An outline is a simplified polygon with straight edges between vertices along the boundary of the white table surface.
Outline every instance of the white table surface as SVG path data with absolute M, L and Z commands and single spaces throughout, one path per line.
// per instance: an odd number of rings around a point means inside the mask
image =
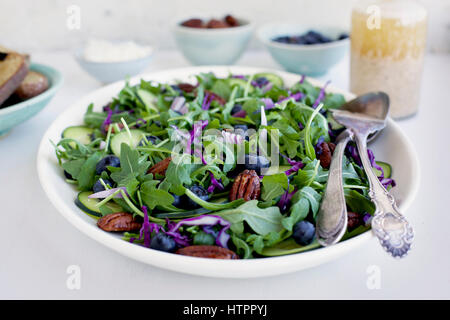
M 52 65 L 63 72 L 65 84 L 48 106 L 37 116 L 15 128 L 7 136 L 0 139 L 0 196 L 2 207 L 0 211 L 0 298 L 8 299 L 250 299 L 341 299 L 450 298 L 450 211 L 447 204 L 450 199 L 449 184 L 450 144 L 448 138 L 450 123 L 450 55 L 427 55 L 422 90 L 420 113 L 415 117 L 399 123 L 416 146 L 421 163 L 422 179 L 418 196 L 412 206 L 406 213 L 415 228 L 416 236 L 414 249 L 406 259 L 394 260 L 382 251 L 374 238 L 366 245 L 337 260 L 315 268 L 291 274 L 267 278 L 243 280 L 205 278 L 171 272 L 146 265 L 121 256 L 82 234 L 64 219 L 50 203 L 40 186 L 36 170 L 36 156 L 38 145 L 44 132 L 54 119 L 78 98 L 102 86 L 87 75 L 67 52 L 34 53 L 33 61 Z M 159 52 L 146 71 L 187 66 L 187 62 L 176 52 Z M 246 52 L 237 64 L 244 65 L 279 68 L 265 52 Z M 348 89 L 348 60 L 333 68 L 324 79 L 331 79 L 335 85 Z M 69 290 L 66 284 L 68 276 L 66 271 L 69 265 L 79 265 L 81 272 L 81 289 Z M 380 289 L 368 289 L 369 266 L 378 266 L 380 273 Z

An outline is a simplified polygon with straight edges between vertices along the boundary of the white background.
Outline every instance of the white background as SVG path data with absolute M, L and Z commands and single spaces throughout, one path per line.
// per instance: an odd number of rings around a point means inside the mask
M 176 46 L 170 32 L 171 25 L 179 19 L 198 15 L 206 17 L 212 16 L 219 17 L 229 13 L 250 19 L 257 27 L 267 22 L 276 21 L 290 21 L 307 25 L 318 24 L 349 28 L 351 8 L 359 0 L 125 0 L 0 0 L 0 44 L 33 52 L 50 49 L 75 48 L 88 38 L 92 36 L 110 39 L 132 38 L 157 44 L 161 49 L 172 49 Z M 450 0 L 419 0 L 429 11 L 428 45 L 431 51 L 450 52 Z M 71 31 L 66 28 L 67 8 L 71 5 L 77 5 L 81 10 L 82 21 L 80 30 Z M 250 48 L 260 48 L 260 44 L 255 40 L 250 44 Z
M 51 19 L 64 10 L 66 1 L 33 1 L 33 12 L 28 5 L 16 12 L 16 19 L 3 11 L 5 7 L 16 8 L 31 1 L 0 1 L 1 40 L 32 49 L 32 61 L 51 65 L 64 73 L 65 85 L 47 107 L 37 116 L 15 128 L 9 135 L 0 139 L 0 287 L 0 298 L 7 299 L 21 298 L 94 299 L 312 299 L 320 298 L 335 299 L 450 298 L 450 258 L 448 246 L 450 242 L 450 213 L 448 207 L 450 174 L 448 169 L 450 156 L 450 145 L 448 141 L 450 112 L 448 101 L 450 77 L 450 54 L 428 54 L 425 63 L 420 110 L 416 117 L 400 122 L 401 126 L 412 140 L 418 152 L 422 173 L 422 183 L 417 198 L 406 214 L 415 228 L 416 238 L 414 249 L 406 259 L 395 260 L 386 255 L 375 240 L 336 261 L 311 269 L 287 275 L 260 279 L 240 280 L 202 278 L 170 272 L 145 265 L 121 256 L 82 234 L 74 228 L 54 209 L 40 187 L 36 170 L 36 152 L 42 135 L 55 117 L 83 95 L 102 86 L 80 69 L 67 49 L 83 37 L 67 33 L 62 25 Z M 142 17 L 146 15 L 160 21 L 171 13 L 181 14 L 181 9 L 162 8 L 159 1 L 148 1 L 145 14 L 136 9 L 131 0 L 129 5 L 114 3 L 113 16 L 117 13 Z M 252 4 L 248 1 L 240 1 L 243 10 L 262 21 L 270 20 L 267 14 L 272 9 L 279 17 L 283 13 L 295 18 L 295 14 L 290 10 L 278 7 L 278 3 L 294 3 L 294 1 L 278 1 L 271 7 Z M 159 51 L 146 71 L 186 66 L 187 62 L 176 51 Z M 254 50 L 248 50 L 237 63 L 243 65 L 278 68 L 269 55 L 255 44 Z M 348 89 L 348 57 L 321 79 L 331 79 L 333 84 Z M 69 290 L 66 285 L 68 275 L 66 271 L 71 264 L 81 267 L 81 290 Z M 367 286 L 369 266 L 378 266 L 381 273 L 381 289 L 371 291 Z M 297 1 L 318 14 L 321 12 L 333 21 L 344 20 L 305 1 Z M 106 32 L 110 26 L 101 15 L 86 24 Z M 171 48 L 173 44 L 168 31 L 164 29 L 158 36 L 163 47 Z M 72 1 L 82 3 L 92 10 L 104 10 L 101 5 L 95 6 L 92 1 Z M 112 35 L 120 29 L 132 30 L 125 21 L 107 33 Z M 146 19 L 138 19 L 140 36 L 144 36 Z M 348 1 L 317 1 L 317 3 L 344 3 Z M 340 5 L 334 4 L 332 9 L 341 14 Z M 4 30 L 12 27 L 17 37 Z M 33 25 L 44 33 L 30 31 Z M 164 2 L 180 4 L 188 1 L 168 1 Z M 148 28 L 148 34 L 154 36 L 155 32 Z M 239 1 L 228 1 L 229 6 Z M 304 18 L 297 9 L 299 18 Z

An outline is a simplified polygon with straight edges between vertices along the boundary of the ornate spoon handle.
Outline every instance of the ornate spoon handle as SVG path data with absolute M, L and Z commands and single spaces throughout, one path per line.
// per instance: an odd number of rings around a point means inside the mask
M 394 198 L 385 188 L 374 173 L 368 156 L 366 142 L 366 137 L 355 133 L 356 142 L 359 152 L 360 158 L 369 181 L 370 187 L 369 196 L 376 206 L 374 217 L 372 220 L 372 230 L 378 238 L 383 248 L 394 257 L 402 257 L 406 255 L 410 249 L 414 236 L 413 230 L 406 218 L 399 212 Z
M 316 235 L 319 243 L 323 246 L 328 246 L 337 243 L 345 233 L 347 225 L 347 211 L 343 186 L 343 175 L 342 171 L 344 150 L 347 144 L 353 137 L 353 133 L 347 129 L 339 135 L 337 139 L 338 143 L 334 151 L 328 175 L 328 180 L 316 221 Z

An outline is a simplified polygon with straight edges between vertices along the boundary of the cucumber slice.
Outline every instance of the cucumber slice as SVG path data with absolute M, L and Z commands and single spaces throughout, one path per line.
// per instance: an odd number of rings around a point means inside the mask
M 157 101 L 157 97 L 152 93 L 143 89 L 137 89 L 137 94 L 139 98 L 144 105 L 144 106 L 147 110 L 147 112 L 151 112 L 149 111 L 152 110 L 158 113 L 159 113 L 159 109 L 157 107 L 155 103 Z
M 82 126 L 72 126 L 65 129 L 62 134 L 62 138 L 68 138 L 76 140 L 85 145 L 90 143 L 92 141 L 91 136 L 94 131 L 94 129 L 88 127 Z
M 392 169 L 391 165 L 385 162 L 380 161 L 376 161 L 377 164 L 383 169 L 384 173 L 384 177 L 387 178 L 391 178 L 392 174 Z M 381 174 L 382 173 L 378 170 L 374 168 L 373 169 L 374 172 L 377 176 Z
M 244 90 L 247 84 L 247 81 L 243 79 L 235 78 L 230 78 L 226 80 L 228 84 L 232 89 L 234 87 L 232 86 L 237 86 L 243 89 Z M 253 92 L 255 90 L 253 86 L 251 84 L 249 87 L 249 93 Z
M 254 78 L 255 79 L 259 78 L 264 77 L 276 86 L 280 87 L 281 88 L 283 87 L 284 83 L 283 79 L 279 76 L 275 74 L 271 73 L 259 73 L 255 75 Z
M 87 197 L 93 193 L 89 191 L 83 191 L 85 192 L 80 192 L 75 200 L 75 204 L 83 211 L 87 214 L 97 219 L 103 216 L 101 212 L 99 207 L 95 205 L 101 201 L 99 199 L 91 198 Z M 111 210 L 111 213 L 120 212 L 125 211 L 117 204 L 112 202 L 108 202 L 102 207 L 106 207 L 106 208 Z
M 120 157 L 121 144 L 124 143 L 128 144 L 130 147 L 135 148 L 143 138 L 145 134 L 143 131 L 136 129 L 132 129 L 131 131 L 130 129 L 131 138 L 127 130 L 123 130 L 117 134 L 112 137 L 111 142 L 111 150 L 116 156 Z

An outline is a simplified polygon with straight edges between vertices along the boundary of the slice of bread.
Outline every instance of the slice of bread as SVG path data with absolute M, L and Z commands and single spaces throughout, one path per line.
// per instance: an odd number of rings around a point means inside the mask
M 49 85 L 48 80 L 43 74 L 33 71 L 29 71 L 25 78 L 20 85 L 16 90 L 15 93 L 21 100 L 25 100 L 33 97 L 38 95 L 48 89 Z
M 0 52 L 0 105 L 11 96 L 11 95 L 19 86 L 26 76 L 28 72 L 28 67 L 24 57 L 18 53 L 12 52 L 7 53 L 3 52 Z

